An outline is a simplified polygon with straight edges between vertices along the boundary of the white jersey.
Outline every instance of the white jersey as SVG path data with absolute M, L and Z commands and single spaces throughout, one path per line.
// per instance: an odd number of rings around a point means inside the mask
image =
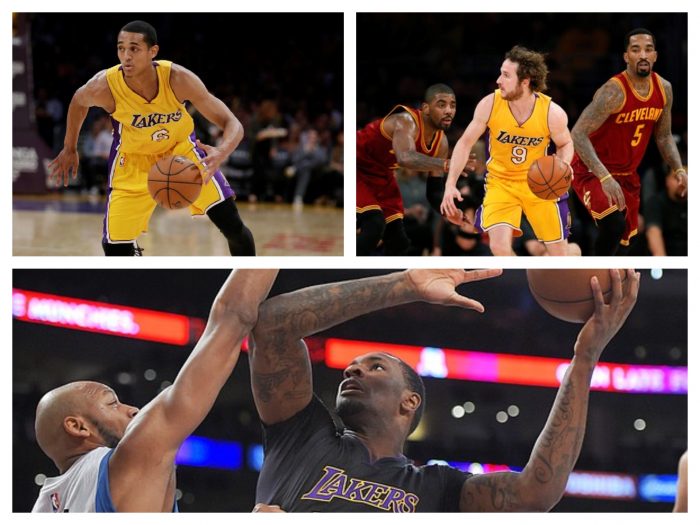
M 79 459 L 62 475 L 46 479 L 40 491 L 38 498 L 31 512 L 96 512 L 96 497 L 100 464 L 105 455 L 113 449 L 106 447 L 100 447 L 84 455 Z

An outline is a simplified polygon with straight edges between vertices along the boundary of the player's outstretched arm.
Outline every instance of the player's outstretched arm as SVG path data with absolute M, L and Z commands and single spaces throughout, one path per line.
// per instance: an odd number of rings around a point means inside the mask
M 337 283 L 315 286 L 271 298 L 261 305 L 258 323 L 253 332 L 254 345 L 250 353 L 253 395 L 261 420 L 268 425 L 288 419 L 308 405 L 312 395 L 312 382 L 310 362 L 302 338 L 308 336 L 364 314 L 409 302 L 422 301 L 483 311 L 483 306 L 476 301 L 460 295 L 455 289 L 459 284 L 499 276 L 502 270 L 411 270 L 404 272 Z
M 162 392 L 141 411 L 129 426 L 125 435 L 117 447 L 110 461 L 110 486 L 115 507 L 121 511 L 136 511 L 159 510 L 153 508 L 154 501 L 163 497 L 163 489 L 170 477 L 175 456 L 182 442 L 201 424 L 233 369 L 238 359 L 242 342 L 256 323 L 259 305 L 266 298 L 279 270 L 235 270 L 227 279 L 214 301 L 204 333 L 180 371 L 173 384 Z
M 204 162 L 206 169 L 205 181 L 208 181 L 219 168 L 219 167 L 238 146 L 242 140 L 244 133 L 242 124 L 224 103 L 218 98 L 209 92 L 203 82 L 194 73 L 179 65 L 173 64 L 171 75 L 171 84 L 173 91 L 180 101 L 189 100 L 197 110 L 208 120 L 223 130 L 222 140 L 216 147 L 203 144 L 197 140 L 197 145 L 205 151 L 206 157 Z
M 665 162 L 673 171 L 680 185 L 679 189 L 681 193 L 681 197 L 685 197 L 687 192 L 687 172 L 683 166 L 681 157 L 678 150 L 677 145 L 673 137 L 671 128 L 673 95 L 672 87 L 669 81 L 661 79 L 662 84 L 666 95 L 666 104 L 660 118 L 655 127 L 654 131 L 656 143 L 660 153 Z
M 64 146 L 55 159 L 49 163 L 50 178 L 57 184 L 63 182 L 63 186 L 67 186 L 70 178 L 76 179 L 79 163 L 79 156 L 77 150 L 78 137 L 83 123 L 88 113 L 90 107 L 96 106 L 101 107 L 111 114 L 115 109 L 115 103 L 108 86 L 105 71 L 101 71 L 76 91 L 69 105 L 67 113 L 66 133 L 64 140 Z
M 578 458 L 585 431 L 591 378 L 595 367 L 604 348 L 625 322 L 636 301 L 639 285 L 639 274 L 628 269 L 624 286 L 617 270 L 611 270 L 613 292 L 610 304 L 606 306 L 597 278 L 592 278 L 591 284 L 595 300 L 595 312 L 582 329 L 574 346 L 574 357 L 564 376 L 546 424 L 536 443 L 529 460 L 522 472 L 502 472 L 475 476 L 465 481 L 461 495 L 460 510 L 469 512 L 482 511 L 548 511 L 560 500 L 571 472 Z
M 494 95 L 492 94 L 483 98 L 476 106 L 472 120 L 454 147 L 449 164 L 449 170 L 442 202 L 440 206 L 440 212 L 447 217 L 455 216 L 459 211 L 454 203 L 455 199 L 462 202 L 462 197 L 456 186 L 459 178 L 470 158 L 470 152 L 474 145 L 486 130 L 489 116 L 493 105 Z
M 602 180 L 601 184 L 611 206 L 615 204 L 621 212 L 625 207 L 624 195 L 618 183 L 611 177 L 609 172 L 600 160 L 589 137 L 591 133 L 599 129 L 611 114 L 621 108 L 625 98 L 624 92 L 618 83 L 614 80 L 610 80 L 596 91 L 590 104 L 583 110 L 571 132 L 575 151 L 590 171 Z

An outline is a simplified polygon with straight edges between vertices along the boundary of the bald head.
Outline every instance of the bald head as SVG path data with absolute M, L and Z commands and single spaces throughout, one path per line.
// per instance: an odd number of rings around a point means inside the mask
M 100 408 L 118 400 L 112 389 L 105 385 L 90 381 L 78 381 L 57 388 L 44 395 L 37 406 L 35 425 L 36 439 L 43 452 L 62 470 L 66 460 L 86 452 L 98 446 L 116 446 L 124 430 L 115 429 L 102 415 L 105 411 Z

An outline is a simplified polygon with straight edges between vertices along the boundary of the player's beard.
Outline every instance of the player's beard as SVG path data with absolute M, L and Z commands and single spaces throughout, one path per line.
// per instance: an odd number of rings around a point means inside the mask
M 340 398 L 336 405 L 336 414 L 338 415 L 345 425 L 352 429 L 353 426 L 352 421 L 359 415 L 366 412 L 366 406 L 360 401 L 355 399 L 345 398 Z
M 524 91 L 522 87 L 522 85 L 518 84 L 514 90 L 514 91 L 505 93 L 502 98 L 507 101 L 511 101 L 518 100 L 523 95 Z
M 646 77 L 650 75 L 652 71 L 652 66 L 650 65 L 652 64 L 647 61 L 642 61 L 641 61 L 637 63 L 636 68 L 636 72 L 638 76 L 642 77 Z M 643 62 L 646 66 L 647 64 L 647 69 L 644 70 L 640 70 L 640 64 Z
M 105 445 L 110 448 L 116 448 L 120 441 L 121 437 L 122 436 L 118 436 L 112 431 L 96 420 L 92 420 L 92 422 L 103 441 Z

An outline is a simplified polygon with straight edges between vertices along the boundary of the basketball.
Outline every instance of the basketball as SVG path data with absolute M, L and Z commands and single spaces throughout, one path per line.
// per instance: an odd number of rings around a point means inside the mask
M 530 165 L 527 176 L 528 186 L 535 195 L 544 200 L 553 200 L 561 197 L 569 190 L 572 179 L 572 171 L 570 167 L 558 157 L 554 156 L 546 156 L 536 160 Z
M 590 318 L 594 311 L 595 306 L 590 281 L 592 276 L 597 276 L 606 304 L 610 301 L 612 294 L 612 282 L 609 269 L 568 269 L 564 270 L 554 269 L 527 269 L 527 279 L 531 293 L 541 307 L 551 315 L 564 321 L 576 323 L 584 323 Z M 627 277 L 625 270 L 619 270 L 623 283 Z
M 179 209 L 191 205 L 198 197 L 202 188 L 202 177 L 198 166 L 188 158 L 180 156 L 169 156 L 158 160 L 150 169 L 148 179 L 148 189 L 153 199 L 161 206 L 168 209 Z

